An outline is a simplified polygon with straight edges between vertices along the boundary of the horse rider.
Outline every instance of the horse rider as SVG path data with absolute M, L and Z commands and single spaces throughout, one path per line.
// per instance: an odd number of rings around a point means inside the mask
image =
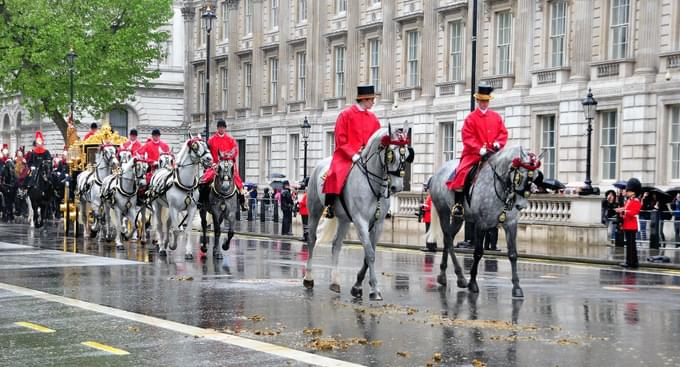
M 96 122 L 92 122 L 90 126 L 90 132 L 89 130 L 83 138 L 83 141 L 86 141 L 88 138 L 97 133 L 98 129 L 98 126 Z
M 7 143 L 3 144 L 2 149 L 0 152 L 0 160 L 3 163 L 10 159 L 9 151 L 9 147 Z
M 28 153 L 26 159 L 27 165 L 30 169 L 27 179 L 23 182 L 25 186 L 31 186 L 35 183 L 36 171 L 42 164 L 42 162 L 46 161 L 52 163 L 52 157 L 49 151 L 44 146 L 44 139 L 41 131 L 39 129 L 36 133 L 32 151 Z
M 143 157 L 145 157 L 149 164 L 150 169 L 147 175 L 147 184 L 149 184 L 151 177 L 153 173 L 157 167 L 161 152 L 170 152 L 170 148 L 165 142 L 161 140 L 161 134 L 160 129 L 156 128 L 152 130 L 151 138 L 148 138 L 146 143 L 138 149 L 137 154 Z
M 466 117 L 462 130 L 462 139 L 464 146 L 458 166 L 447 183 L 447 187 L 455 192 L 455 204 L 451 213 L 457 217 L 462 217 L 463 213 L 464 188 L 466 177 L 472 167 L 481 161 L 489 158 L 493 154 L 501 150 L 507 144 L 508 133 L 501 116 L 496 112 L 489 108 L 489 101 L 493 98 L 491 94 L 493 87 L 486 85 L 478 85 L 478 91 L 474 95 L 478 107 Z
M 137 155 L 137 153 L 141 148 L 142 147 L 141 143 L 137 140 L 138 134 L 137 130 L 132 128 L 129 132 L 128 139 L 122 146 L 122 150 L 127 150 L 131 151 L 132 155 L 133 156 Z
M 201 178 L 200 183 L 203 184 L 210 184 L 213 180 L 215 176 L 215 172 L 214 168 L 220 161 L 220 153 L 224 154 L 233 150 L 233 155 L 229 158 L 234 162 L 233 181 L 238 190 L 237 189 L 238 200 L 242 211 L 248 211 L 245 201 L 245 198 L 243 192 L 243 183 L 238 170 L 237 160 L 238 156 L 238 146 L 236 142 L 226 131 L 226 122 L 222 119 L 217 119 L 217 131 L 208 139 L 208 144 L 213 160 L 213 167 L 207 168 Z
M 325 203 L 324 216 L 328 218 L 334 218 L 334 207 L 336 199 L 341 192 L 347 177 L 354 163 L 359 161 L 361 151 L 371 137 L 381 127 L 377 117 L 369 110 L 374 106 L 375 97 L 374 86 L 357 86 L 357 92 L 356 103 L 342 111 L 337 118 L 335 126 L 335 146 L 330 167 L 322 190 L 325 195 Z
M 15 164 L 15 171 L 19 180 L 20 187 L 23 183 L 23 181 L 27 175 L 27 169 L 26 160 L 24 156 L 24 146 L 18 148 L 15 154 L 14 162 Z

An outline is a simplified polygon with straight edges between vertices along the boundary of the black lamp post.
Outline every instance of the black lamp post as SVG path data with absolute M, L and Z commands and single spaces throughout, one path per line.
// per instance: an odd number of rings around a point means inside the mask
M 70 161 L 68 132 L 70 125 L 74 120 L 74 72 L 75 60 L 77 55 L 72 47 L 67 55 L 67 59 L 70 76 L 70 111 L 69 118 L 67 122 L 67 136 L 65 140 L 66 152 L 66 157 L 67 161 Z M 70 198 L 70 182 L 72 175 L 70 163 L 69 166 L 69 178 L 65 182 L 64 203 L 65 207 L 64 216 L 64 234 L 68 235 L 70 227 L 70 208 L 73 197 Z M 77 223 L 74 227 L 74 237 L 77 237 Z
M 208 5 L 205 11 L 202 15 L 204 22 L 204 28 L 206 32 L 206 56 L 205 89 L 205 138 L 208 139 L 209 135 L 209 113 L 210 77 L 210 34 L 212 27 L 212 23 L 216 16 L 212 10 L 210 5 Z
M 301 126 L 301 128 L 304 146 L 303 171 L 303 183 L 307 177 L 307 157 L 308 141 L 311 129 L 311 126 L 308 120 L 306 115 Z
M 477 0 L 473 0 L 472 30 L 472 35 L 471 42 L 472 40 L 471 55 L 471 81 L 470 110 L 471 112 L 475 110 L 475 98 L 474 98 L 476 82 L 476 70 L 477 48 Z
M 588 132 L 587 148 L 586 171 L 586 178 L 584 182 L 585 186 L 580 190 L 580 195 L 584 195 L 599 194 L 599 188 L 592 188 L 591 173 L 591 138 L 593 129 L 592 128 L 592 120 L 594 119 L 598 102 L 594 98 L 591 89 L 589 88 L 587 96 L 583 99 L 582 104 L 584 108 L 584 113 L 588 123 L 587 134 Z

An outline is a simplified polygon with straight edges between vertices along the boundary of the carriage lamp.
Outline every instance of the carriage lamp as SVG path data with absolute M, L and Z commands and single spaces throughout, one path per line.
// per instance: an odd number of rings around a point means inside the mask
M 311 130 L 311 126 L 306 115 L 301 126 L 301 130 L 302 134 L 304 147 L 303 170 L 303 182 L 306 182 L 307 174 L 307 156 L 308 142 Z
M 588 122 L 587 137 L 586 176 L 584 183 L 584 187 L 582 187 L 579 193 L 581 195 L 586 195 L 599 194 L 599 189 L 592 187 L 591 174 L 591 151 L 592 147 L 591 143 L 592 131 L 592 120 L 594 119 L 598 102 L 594 98 L 591 90 L 589 87 L 587 96 L 583 99 L 582 103 L 584 110 L 585 117 Z

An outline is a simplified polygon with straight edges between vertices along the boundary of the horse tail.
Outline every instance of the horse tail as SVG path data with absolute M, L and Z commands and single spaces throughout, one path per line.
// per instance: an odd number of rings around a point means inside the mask
M 338 219 L 334 218 L 330 219 L 324 218 L 320 222 L 317 228 L 317 239 L 316 244 L 332 244 L 335 238 L 337 232 L 338 226 Z
M 426 234 L 426 238 L 434 238 L 436 243 L 442 247 L 444 243 L 443 238 L 443 231 L 441 225 L 439 215 L 435 207 L 431 212 L 431 218 L 430 229 Z

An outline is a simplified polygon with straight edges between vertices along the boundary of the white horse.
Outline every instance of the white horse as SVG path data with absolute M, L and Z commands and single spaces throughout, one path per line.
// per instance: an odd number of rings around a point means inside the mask
M 116 147 L 112 145 L 102 145 L 98 154 L 95 167 L 80 173 L 77 179 L 77 193 L 80 197 L 80 215 L 79 222 L 83 224 L 85 236 L 95 237 L 103 220 L 106 223 L 110 222 L 110 214 L 104 210 L 101 204 L 100 196 L 102 181 L 107 177 L 112 174 L 113 168 L 118 166 L 119 162 L 116 156 Z M 94 218 L 92 229 L 88 225 L 88 203 L 90 204 Z
M 171 169 L 166 168 L 157 170 L 153 175 L 150 182 L 148 195 L 152 206 L 152 227 L 160 241 L 159 256 L 166 256 L 168 245 L 172 251 L 176 249 L 179 235 L 186 234 L 185 260 L 193 260 L 190 235 L 199 197 L 198 188 L 201 164 L 204 168 L 212 165 L 212 158 L 206 142 L 199 137 L 192 137 L 183 146 L 177 158 L 177 166 Z M 161 230 L 162 208 L 168 208 L 169 213 L 167 221 L 168 232 L 164 237 Z M 180 213 L 185 211 L 185 215 L 181 217 Z M 172 241 L 169 239 L 172 234 Z
M 103 181 L 102 186 L 101 199 L 106 211 L 114 210 L 115 214 L 115 220 L 113 224 L 116 229 L 115 243 L 118 250 L 124 250 L 124 246 L 121 239 L 123 237 L 126 239 L 130 237 L 128 230 L 128 224 L 132 222 L 132 232 L 135 233 L 137 225 L 136 221 L 137 215 L 137 197 L 139 186 L 145 184 L 145 176 L 148 169 L 148 164 L 146 160 L 133 158 L 123 163 L 121 172 L 109 176 Z

